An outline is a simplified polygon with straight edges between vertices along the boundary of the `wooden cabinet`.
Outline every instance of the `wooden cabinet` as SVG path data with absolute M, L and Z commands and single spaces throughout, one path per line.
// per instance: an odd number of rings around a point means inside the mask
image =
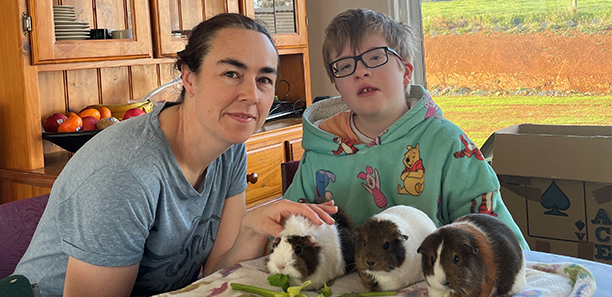
M 306 0 L 266 0 L 262 1 L 250 0 L 241 0 L 244 9 L 243 13 L 252 18 L 256 19 L 265 24 L 268 30 L 274 37 L 277 47 L 284 48 L 298 47 L 307 45 Z M 256 5 L 256 2 L 262 4 Z
M 90 29 L 103 28 L 114 30 L 132 30 L 132 39 L 80 40 L 56 40 L 56 30 L 69 30 L 68 28 L 76 26 L 72 24 L 57 24 L 66 28 L 55 28 L 53 4 L 59 4 L 59 1 L 29 0 L 27 14 L 31 17 L 32 31 L 28 33 L 31 37 L 32 64 L 47 64 L 68 62 L 147 58 L 152 57 L 151 42 L 151 34 L 147 1 L 131 0 L 100 0 L 92 1 L 78 0 L 60 1 L 64 5 L 73 6 L 76 16 L 76 21 L 88 23 Z
M 175 57 L 177 52 L 184 49 L 189 31 L 196 25 L 202 21 L 220 13 L 227 12 L 240 13 L 239 0 L 219 0 L 215 1 L 205 0 L 151 0 L 151 10 L 154 44 L 154 52 L 156 57 Z
M 47 193 L 71 154 L 42 139 L 41 122 L 55 112 L 77 111 L 90 104 L 118 104 L 139 99 L 152 89 L 175 77 L 178 73 L 173 68 L 173 55 L 184 47 L 185 38 L 171 35 L 173 31 L 181 32 L 202 20 L 222 12 L 239 12 L 254 17 L 253 3 L 245 0 L 150 0 L 150 7 L 148 1 L 128 0 L 39 0 L 8 0 L 12 3 L 0 11 L 0 23 L 6 36 L 0 49 L 0 68 L 12 70 L 0 74 L 0 192 L 0 203 L 16 200 Z M 280 163 L 301 157 L 301 118 L 290 118 L 268 122 L 246 142 L 248 172 L 257 174 L 258 178 L 249 183 L 246 194 L 248 205 L 252 206 L 281 196 Z M 285 80 L 289 84 L 279 84 L 276 95 L 289 101 L 303 100 L 307 106 L 311 104 L 310 73 L 305 21 L 305 3 L 301 0 L 294 0 L 295 32 L 274 34 L 280 53 L 279 80 Z M 53 18 L 53 4 L 61 4 L 79 7 L 79 19 L 91 22 L 93 28 L 132 29 L 133 39 L 111 40 L 78 40 L 56 41 L 54 37 Z M 22 31 L 22 16 L 24 12 L 31 15 L 33 31 L 26 36 Z

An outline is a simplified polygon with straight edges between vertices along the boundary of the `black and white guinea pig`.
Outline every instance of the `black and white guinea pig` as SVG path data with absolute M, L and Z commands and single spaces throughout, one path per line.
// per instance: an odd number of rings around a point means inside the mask
M 371 291 L 394 291 L 423 280 L 423 276 L 421 268 L 421 258 L 417 252 L 418 247 L 427 236 L 436 230 L 434 222 L 422 211 L 410 206 L 397 205 L 389 208 L 380 213 L 373 216 L 365 221 L 356 231 L 355 242 L 355 266 L 364 286 Z
M 285 222 L 283 232 L 272 242 L 272 250 L 268 258 L 266 265 L 269 273 L 273 274 L 278 273 L 290 275 L 290 285 L 297 286 L 308 280 L 312 282 L 305 290 L 314 290 L 318 289 L 328 282 L 353 270 L 354 264 L 354 239 L 353 235 L 356 227 L 352 220 L 348 217 L 343 209 L 339 207 L 337 213 L 331 216 L 336 222 L 332 225 L 325 224 L 317 226 L 308 219 L 300 215 L 292 215 Z
M 454 297 L 463 296 L 499 296 L 510 295 L 520 292 L 525 284 L 525 262 L 520 244 L 511 230 L 506 224 L 492 216 L 484 214 L 470 214 L 461 217 L 451 224 L 441 227 L 425 239 L 418 250 L 422 257 L 422 269 L 428 284 L 429 296 L 450 296 Z

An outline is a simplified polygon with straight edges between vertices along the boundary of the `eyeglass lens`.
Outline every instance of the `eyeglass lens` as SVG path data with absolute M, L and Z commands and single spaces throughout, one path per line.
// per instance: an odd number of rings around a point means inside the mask
M 353 74 L 356 68 L 357 61 L 361 60 L 365 66 L 369 68 L 373 68 L 378 67 L 383 65 L 387 62 L 388 58 L 387 51 L 383 48 L 376 48 L 365 52 L 358 56 L 353 57 L 349 57 L 339 60 L 335 62 L 331 65 L 334 76 L 339 78 Z

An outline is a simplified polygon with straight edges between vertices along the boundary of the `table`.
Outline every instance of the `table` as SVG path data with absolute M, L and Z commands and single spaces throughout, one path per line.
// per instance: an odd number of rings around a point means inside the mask
M 577 296 L 586 297 L 590 296 L 601 297 L 612 297 L 612 265 L 605 264 L 569 257 L 526 250 L 525 255 L 527 262 L 527 286 L 521 294 L 515 296 L 534 296 L 547 297 Z M 243 296 L 248 293 L 231 290 L 230 283 L 238 283 L 260 287 L 280 292 L 280 288 L 270 286 L 267 281 L 268 275 L 265 271 L 265 257 L 257 259 L 237 264 L 231 267 L 220 270 L 179 290 L 162 294 L 155 296 L 160 297 L 177 296 L 181 297 L 202 296 Z M 356 273 L 352 273 L 335 280 L 331 288 L 334 296 L 352 292 L 366 292 Z M 427 286 L 424 280 L 398 291 L 395 296 L 427 297 Z M 314 297 L 319 294 L 315 291 L 301 291 L 309 297 Z

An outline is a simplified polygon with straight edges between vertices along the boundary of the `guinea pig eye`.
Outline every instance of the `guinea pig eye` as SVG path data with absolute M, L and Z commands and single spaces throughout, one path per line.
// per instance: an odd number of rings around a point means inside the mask
M 431 265 L 433 266 L 435 262 L 435 257 L 433 256 L 431 256 L 430 261 L 431 261 Z
M 294 250 L 295 254 L 299 254 L 300 253 L 302 249 L 301 246 L 297 246 Z
M 453 259 L 453 263 L 456 264 L 459 262 L 459 256 L 457 255 L 455 255 Z
M 385 242 L 383 245 L 383 250 L 388 250 L 390 246 L 389 242 Z

